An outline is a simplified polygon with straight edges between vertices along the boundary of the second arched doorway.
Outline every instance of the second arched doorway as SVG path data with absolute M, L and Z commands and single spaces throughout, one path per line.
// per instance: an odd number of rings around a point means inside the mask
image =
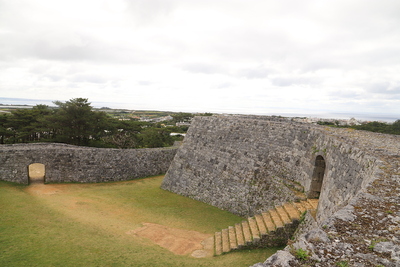
M 314 168 L 312 176 L 312 179 L 308 196 L 308 198 L 319 198 L 319 196 L 321 192 L 324 175 L 326 166 L 325 160 L 322 156 L 318 155 L 315 160 Z

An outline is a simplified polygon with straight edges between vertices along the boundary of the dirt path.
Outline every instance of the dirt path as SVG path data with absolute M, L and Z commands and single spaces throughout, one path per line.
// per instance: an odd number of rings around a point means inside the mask
M 169 250 L 175 254 L 181 255 L 190 254 L 194 257 L 203 257 L 212 256 L 213 252 L 211 248 L 213 245 L 210 235 L 200 233 L 195 231 L 191 231 L 174 228 L 167 227 L 162 225 L 150 223 L 143 223 L 144 226 L 131 231 L 127 232 L 127 234 L 131 234 L 147 238 L 151 240 L 157 244 Z
M 64 188 L 62 187 L 66 185 L 45 185 L 41 182 L 32 182 L 29 187 L 27 187 L 26 191 L 34 195 L 49 195 L 56 194 Z
M 52 184 L 46 185 L 42 183 L 33 183 L 25 190 L 30 194 L 39 198 L 44 204 L 81 223 L 85 223 L 91 227 L 103 230 L 123 238 L 128 236 L 153 242 L 177 255 L 190 255 L 197 258 L 208 257 L 213 256 L 213 244 L 211 239 L 211 235 L 198 232 L 168 227 L 163 225 L 147 222 L 140 221 L 140 215 L 134 216 L 141 213 L 132 209 L 126 209 L 113 205 L 108 204 L 103 201 L 78 196 L 70 191 L 70 187 L 79 186 L 75 184 Z

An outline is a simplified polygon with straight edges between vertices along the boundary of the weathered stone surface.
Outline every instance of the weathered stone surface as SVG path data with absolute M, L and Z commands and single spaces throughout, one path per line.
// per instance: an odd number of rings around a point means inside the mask
M 384 253 L 390 253 L 392 259 L 397 260 L 395 261 L 400 261 L 400 245 L 397 245 L 392 242 L 379 242 L 374 246 L 374 250 L 375 252 Z
M 28 174 L 28 166 L 33 163 L 41 163 L 45 165 L 45 182 L 51 183 L 66 182 L 95 182 L 120 181 L 161 174 L 166 172 L 176 152 L 176 148 L 133 149 L 114 149 L 98 148 L 80 147 L 63 144 L 39 143 L 34 144 L 0 145 L 0 179 L 7 181 L 25 184 L 29 183 Z
M 303 226 L 298 229 L 298 233 L 295 238 L 295 242 L 286 247 L 285 250 L 293 253 L 297 247 L 304 249 L 310 254 L 309 260 L 305 262 L 297 259 L 291 262 L 292 266 L 336 266 L 341 263 L 350 266 L 400 266 L 399 252 L 400 248 L 400 222 L 399 218 L 400 212 L 400 200 L 399 193 L 400 183 L 398 175 L 400 163 L 398 155 L 394 155 L 396 151 L 400 152 L 400 141 L 399 136 L 392 136 L 365 132 L 347 131 L 340 129 L 335 129 L 336 134 L 340 134 L 344 136 L 355 136 L 357 141 L 352 144 L 362 148 L 366 153 L 370 153 L 377 157 L 372 179 L 369 183 L 365 183 L 355 196 L 351 198 L 347 205 L 324 220 L 316 222 L 307 222 L 307 216 Z M 312 235 L 316 230 L 320 233 L 325 232 L 327 239 L 322 234 L 319 238 Z M 324 206 L 320 204 L 318 214 L 323 213 Z M 380 148 L 378 153 L 376 148 L 377 144 Z M 339 196 L 341 191 L 336 192 Z M 324 216 L 317 216 L 318 219 Z
M 340 265 L 357 266 L 400 266 L 398 251 L 400 244 L 400 136 L 389 135 L 295 123 L 285 119 L 251 116 L 216 116 L 204 118 L 195 118 L 183 144 L 179 150 L 164 180 L 162 188 L 200 200 L 242 216 L 250 216 L 291 200 L 298 200 L 298 193 L 303 188 L 307 195 L 319 195 L 318 210 L 315 219 L 308 213 L 294 239 L 285 250 L 276 254 L 264 263 L 259 263 L 254 266 L 336 266 Z M 309 256 L 306 260 L 293 257 L 300 248 L 306 250 Z M 322 185 L 319 192 L 315 180 Z
M 272 256 L 265 261 L 262 266 L 271 266 L 288 267 L 292 267 L 291 261 L 295 260 L 295 258 L 293 255 L 286 251 L 280 250 Z
M 317 242 L 321 242 L 325 243 L 330 241 L 330 239 L 328 237 L 327 233 L 318 228 L 316 228 L 306 233 L 304 237 L 306 241 L 310 242 L 314 241 Z
M 202 201 L 242 216 L 251 216 L 283 203 L 296 200 L 296 185 L 308 193 L 311 187 L 311 180 L 315 167 L 315 161 L 318 156 L 322 157 L 326 163 L 323 185 L 324 189 L 320 198 L 325 212 L 318 215 L 321 220 L 336 212 L 339 208 L 345 206 L 348 202 L 363 186 L 367 181 L 372 179 L 376 159 L 366 154 L 361 150 L 326 132 L 320 127 L 286 121 L 272 120 L 267 117 L 247 116 L 216 116 L 212 117 L 196 117 L 193 122 L 185 139 L 163 181 L 162 188 Z

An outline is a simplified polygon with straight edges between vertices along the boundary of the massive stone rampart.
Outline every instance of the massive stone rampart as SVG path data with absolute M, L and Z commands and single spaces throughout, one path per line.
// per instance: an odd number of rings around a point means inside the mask
M 323 191 L 319 190 L 320 198 L 324 206 L 324 212 L 319 215 L 321 219 L 325 218 L 347 203 L 363 186 L 371 180 L 375 165 L 376 159 L 355 147 L 346 140 L 329 133 L 324 128 L 308 124 L 297 123 L 286 120 L 272 120 L 267 117 L 245 116 L 214 116 L 212 117 L 196 117 L 163 182 L 162 188 L 202 201 L 242 216 L 249 216 L 285 202 L 296 200 L 299 190 L 304 190 L 306 194 L 312 193 L 312 178 L 315 171 L 315 164 L 317 157 L 322 158 L 326 163 L 323 180 Z
M 166 172 L 176 152 L 177 148 L 127 149 L 118 149 L 98 148 L 80 147 L 64 144 L 39 143 L 35 144 L 0 145 L 0 179 L 7 181 L 25 184 L 29 184 L 28 171 L 28 165 L 35 163 L 40 163 L 45 165 L 45 182 L 51 183 L 68 182 L 80 182 L 84 183 L 128 180 L 136 178 L 162 174 Z
M 307 215 L 296 235 L 284 251 L 280 251 L 265 261 L 253 266 L 394 266 L 400 266 L 400 136 L 389 135 L 297 123 L 285 119 L 251 116 L 216 116 L 214 117 L 196 117 L 181 147 L 178 151 L 163 181 L 162 188 L 199 200 L 243 216 L 260 212 L 287 201 L 296 200 L 301 189 L 310 197 L 320 197 L 316 216 Z M 309 256 L 300 259 L 295 253 L 300 249 Z

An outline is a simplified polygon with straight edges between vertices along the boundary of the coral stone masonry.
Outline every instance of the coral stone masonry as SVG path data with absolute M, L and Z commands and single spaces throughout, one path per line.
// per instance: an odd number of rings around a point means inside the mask
M 164 174 L 167 170 L 176 152 L 177 147 L 167 148 L 137 149 L 119 149 L 97 148 L 81 147 L 63 144 L 43 143 L 30 144 L 0 145 L 0 179 L 2 180 L 24 184 L 31 182 L 29 179 L 29 166 L 36 163 L 44 164 L 45 183 L 76 182 L 85 183 L 115 181 L 120 181 L 155 175 Z
M 162 184 L 162 188 L 212 205 L 249 219 L 239 225 L 231 226 L 215 234 L 215 254 L 219 255 L 253 243 L 269 245 L 276 244 L 274 237 L 279 236 L 279 245 L 289 237 L 286 248 L 255 266 L 379 266 L 400 267 L 400 136 L 329 127 L 295 122 L 289 119 L 261 116 L 213 116 L 209 117 L 195 117 L 182 145 L 178 148 L 134 149 L 110 149 L 79 147 L 61 144 L 34 144 L 0 145 L 0 179 L 29 185 L 31 179 L 42 179 L 46 182 L 92 182 L 119 181 L 160 174 L 167 172 Z M 307 199 L 318 199 L 318 206 L 315 212 L 307 212 Z M 290 218 L 297 223 L 283 219 L 282 214 L 293 214 L 292 210 L 299 210 L 296 218 Z M 33 173 L 33 165 L 41 172 Z M 275 235 L 266 235 L 272 231 Z
M 313 216 L 307 214 L 297 230 L 294 240 L 290 240 L 286 248 L 265 261 L 253 266 L 400 266 L 400 136 L 389 135 L 345 129 L 298 123 L 285 119 L 257 116 L 215 116 L 211 117 L 195 117 L 182 145 L 179 149 L 163 181 L 162 188 L 208 203 L 241 216 L 253 216 L 289 202 L 296 203 L 302 200 L 303 195 L 319 199 L 317 212 Z
M 270 120 L 266 117 L 223 116 L 215 117 L 196 117 L 163 182 L 162 188 L 208 203 L 241 216 L 251 216 L 286 202 L 298 200 L 299 193 L 305 193 L 310 196 L 318 196 L 324 207 L 324 212 L 318 215 L 322 221 L 347 204 L 363 186 L 373 179 L 377 158 L 359 149 L 341 135 L 338 139 L 331 131 L 313 125 Z

